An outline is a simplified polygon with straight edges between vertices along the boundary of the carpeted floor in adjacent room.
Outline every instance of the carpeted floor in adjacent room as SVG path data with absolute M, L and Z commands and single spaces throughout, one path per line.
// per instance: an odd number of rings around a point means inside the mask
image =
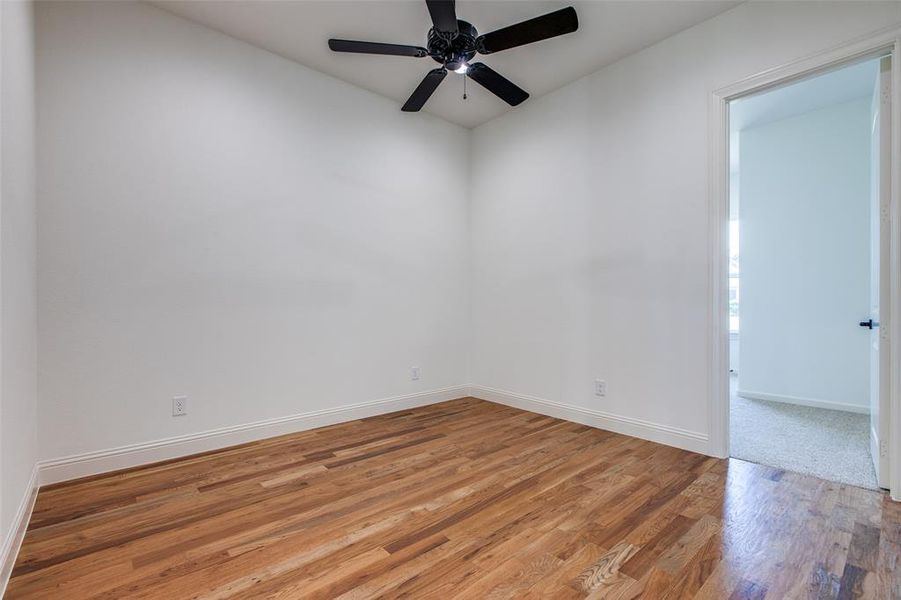
M 731 389 L 730 425 L 731 429 L 731 456 L 750 461 L 869 489 L 877 489 L 875 473 L 869 450 L 869 415 L 742 398 L 735 395 L 736 379 L 733 375 Z

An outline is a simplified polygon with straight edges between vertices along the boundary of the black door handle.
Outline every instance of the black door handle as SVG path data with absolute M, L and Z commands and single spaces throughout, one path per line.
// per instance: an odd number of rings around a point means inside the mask
M 872 330 L 874 327 L 878 327 L 879 324 L 874 322 L 872 319 L 868 319 L 870 320 L 858 322 L 860 327 L 865 327 Z

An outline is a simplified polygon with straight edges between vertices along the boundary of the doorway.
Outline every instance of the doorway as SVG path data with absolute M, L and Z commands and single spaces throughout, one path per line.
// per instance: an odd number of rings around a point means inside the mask
M 864 60 L 729 102 L 728 254 L 729 368 L 729 452 L 730 456 L 862 487 L 888 487 L 887 442 L 890 381 L 888 339 L 880 320 L 881 309 L 889 304 L 890 258 L 890 124 L 891 56 L 872 56 Z

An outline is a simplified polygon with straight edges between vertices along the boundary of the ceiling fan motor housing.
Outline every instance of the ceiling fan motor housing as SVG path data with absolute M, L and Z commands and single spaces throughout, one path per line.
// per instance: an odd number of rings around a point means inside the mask
M 454 34 L 438 31 L 434 27 L 429 30 L 427 41 L 427 46 L 430 56 L 437 62 L 444 65 L 448 70 L 456 70 L 476 56 L 476 40 L 479 34 L 473 25 L 463 20 L 457 20 L 458 28 L 458 33 Z

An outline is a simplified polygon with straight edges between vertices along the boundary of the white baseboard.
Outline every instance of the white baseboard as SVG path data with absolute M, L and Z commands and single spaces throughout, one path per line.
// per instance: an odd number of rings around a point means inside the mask
M 192 434 L 58 458 L 39 462 L 40 485 L 45 485 L 175 458 L 277 436 L 415 407 L 427 405 L 454 399 L 468 395 L 469 386 L 450 387 L 276 418 Z
M 735 394 L 743 398 L 785 403 L 811 407 L 843 411 L 856 413 L 869 414 L 869 407 L 852 404 L 809 398 L 786 395 L 772 394 L 738 389 Z
M 470 395 L 477 398 L 590 426 L 691 451 L 709 455 L 708 435 L 640 419 L 613 414 L 512 392 L 475 385 L 470 387 Z
M 15 515 L 10 525 L 10 529 L 0 548 L 0 598 L 3 597 L 28 525 L 34 506 L 37 495 L 39 476 L 38 466 L 35 465 Z

